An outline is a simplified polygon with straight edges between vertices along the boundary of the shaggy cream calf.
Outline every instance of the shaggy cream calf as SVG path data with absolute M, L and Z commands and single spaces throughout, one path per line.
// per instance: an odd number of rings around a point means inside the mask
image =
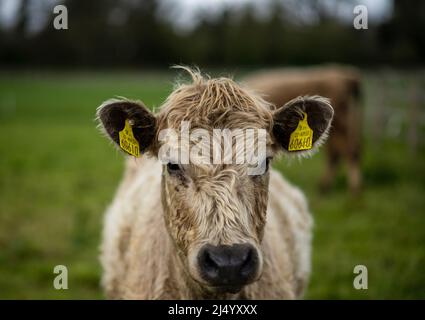
M 98 110 L 98 117 L 106 135 L 128 152 L 134 152 L 122 145 L 122 132 L 129 126 L 136 144 L 142 153 L 141 158 L 128 158 L 122 182 L 106 214 L 101 259 L 104 271 L 102 282 L 108 298 L 143 299 L 292 299 L 301 297 L 306 286 L 310 270 L 310 248 L 312 219 L 303 193 L 290 184 L 277 172 L 269 169 L 269 163 L 279 151 L 301 155 L 314 151 L 325 140 L 334 112 L 326 99 L 315 97 L 298 98 L 276 109 L 256 95 L 227 78 L 205 79 L 197 72 L 188 69 L 193 82 L 179 85 L 168 98 L 158 113 L 153 114 L 139 102 L 120 100 L 107 101 Z M 172 159 L 168 162 L 160 161 L 158 155 L 164 143 L 160 138 L 164 129 L 180 129 L 183 121 L 190 121 L 192 129 L 203 129 L 211 134 L 214 129 L 265 129 L 267 152 L 261 160 L 265 170 L 250 176 L 247 163 L 207 164 L 184 163 L 179 159 Z M 293 140 L 303 127 L 308 134 L 299 144 Z

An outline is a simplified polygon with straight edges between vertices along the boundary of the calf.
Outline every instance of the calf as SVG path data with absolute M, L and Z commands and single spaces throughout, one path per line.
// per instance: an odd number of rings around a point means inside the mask
M 333 110 L 328 101 L 320 97 L 300 97 L 278 108 L 274 108 L 260 97 L 228 78 L 205 78 L 197 71 L 185 68 L 192 78 L 190 83 L 178 85 L 157 113 L 152 113 L 140 102 L 125 100 L 110 100 L 99 106 L 97 115 L 104 132 L 115 144 L 131 154 L 143 153 L 141 158 L 128 158 L 124 176 L 114 200 L 106 212 L 101 258 L 104 271 L 102 282 L 108 298 L 151 299 L 290 299 L 301 297 L 306 286 L 310 270 L 310 246 L 312 219 L 303 193 L 284 179 L 279 173 L 269 168 L 269 163 L 279 151 L 299 156 L 310 154 L 325 140 L 333 115 Z M 250 171 L 248 163 L 183 162 L 183 140 L 169 142 L 180 157 L 174 158 L 168 153 L 165 162 L 163 152 L 165 144 L 163 133 L 170 129 L 180 131 L 188 121 L 192 131 L 201 130 L 212 135 L 219 129 L 256 129 L 265 131 L 265 153 L 258 153 L 263 171 Z M 311 134 L 305 143 L 294 143 L 294 131 L 300 133 L 300 128 Z M 245 149 L 233 148 L 236 143 L 232 140 L 232 155 L 259 149 L 256 143 Z M 127 136 L 128 145 L 123 143 L 123 133 Z M 196 143 L 190 140 L 191 147 Z
M 348 165 L 348 184 L 352 194 L 357 194 L 361 188 L 361 173 L 360 164 L 361 142 L 361 114 L 357 104 L 360 92 L 360 77 L 358 71 L 352 68 L 339 66 L 325 66 L 296 70 L 275 70 L 258 72 L 247 76 L 243 81 L 246 85 L 263 95 L 264 99 L 277 106 L 281 106 L 300 95 L 319 95 L 329 98 L 335 110 L 335 116 L 331 130 L 332 134 L 327 144 L 327 168 L 321 180 L 321 191 L 327 191 L 335 179 L 336 171 L 341 159 L 346 160 Z

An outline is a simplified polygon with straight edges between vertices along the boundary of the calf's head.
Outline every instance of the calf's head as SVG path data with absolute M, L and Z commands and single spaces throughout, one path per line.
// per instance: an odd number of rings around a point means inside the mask
M 188 70 L 192 76 L 192 83 L 180 85 L 167 99 L 157 114 L 152 113 L 140 102 L 121 100 L 106 101 L 98 110 L 98 118 L 108 136 L 119 146 L 119 133 L 124 127 L 127 119 L 142 153 L 158 156 L 163 163 L 161 192 L 165 224 L 186 274 L 200 289 L 212 292 L 237 292 L 244 286 L 255 281 L 261 276 L 263 261 L 262 242 L 267 216 L 269 173 L 269 163 L 278 151 L 302 155 L 311 153 L 326 137 L 333 115 L 333 110 L 328 101 L 320 97 L 299 97 L 280 107 L 275 108 L 253 93 L 227 78 L 205 79 L 199 73 Z M 303 119 L 307 121 L 312 133 L 309 146 L 303 150 L 291 151 L 291 135 Z M 164 133 L 168 130 L 182 134 L 182 127 L 190 125 L 190 136 L 186 146 L 181 136 L 177 139 L 164 139 Z M 223 129 L 230 130 L 231 160 L 227 159 L 223 148 L 226 144 L 223 138 Z M 247 160 L 254 155 L 262 170 L 251 171 L 253 163 Z M 248 143 L 247 133 L 254 132 L 254 139 Z M 241 153 L 246 161 L 234 161 Z M 198 147 L 209 143 L 208 147 L 203 149 Z M 260 148 L 260 139 L 265 146 Z M 216 158 L 220 153 L 222 161 Z M 261 140 L 259 131 L 264 133 Z M 236 141 L 245 141 L 241 145 Z M 167 143 L 167 152 L 163 152 Z

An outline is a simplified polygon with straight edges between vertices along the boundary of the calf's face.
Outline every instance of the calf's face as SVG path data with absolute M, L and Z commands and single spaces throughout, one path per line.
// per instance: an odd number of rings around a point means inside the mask
M 196 84 L 184 86 L 173 93 L 167 100 L 159 113 L 155 115 L 140 103 L 125 100 L 105 102 L 98 110 L 98 117 L 107 135 L 119 145 L 119 134 L 128 119 L 135 138 L 139 143 L 141 153 L 150 153 L 158 156 L 164 144 L 158 138 L 162 129 L 180 129 L 181 121 L 193 121 L 192 130 L 202 129 L 214 139 L 213 129 L 265 129 L 265 153 L 257 152 L 258 160 L 263 170 L 250 174 L 249 163 L 194 161 L 182 162 L 180 158 L 169 157 L 163 164 L 161 196 L 164 214 L 164 221 L 186 275 L 202 289 L 211 292 L 237 292 L 244 286 L 260 278 L 264 258 L 261 245 L 266 225 L 269 178 L 269 163 L 278 150 L 300 154 L 309 153 L 324 141 L 333 116 L 333 110 L 326 99 L 318 97 L 306 97 L 295 99 L 283 106 L 274 110 L 260 98 L 246 91 L 231 80 L 214 82 L 213 78 Z M 312 131 L 310 148 L 291 151 L 291 135 L 304 118 Z M 240 152 L 246 153 L 259 146 L 245 143 L 246 148 L 241 151 L 232 141 L 232 156 Z M 179 155 L 183 154 L 181 140 L 174 147 Z M 189 145 L 196 144 L 190 140 Z
M 244 285 L 256 280 L 261 273 L 262 257 L 260 245 L 263 235 L 266 218 L 269 174 L 267 167 L 262 174 L 254 175 L 247 175 L 247 165 L 205 165 L 169 163 L 163 167 L 162 194 L 166 225 L 185 266 L 193 278 L 203 286 L 215 291 L 237 291 Z M 263 160 L 268 168 L 269 157 L 265 157 Z

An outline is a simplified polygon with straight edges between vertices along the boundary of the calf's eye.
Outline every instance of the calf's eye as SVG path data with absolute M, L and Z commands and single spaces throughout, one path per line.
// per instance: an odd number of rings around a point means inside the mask
M 170 174 L 174 174 L 180 172 L 181 170 L 180 166 L 179 165 L 179 164 L 172 163 L 168 163 L 167 166 L 167 170 Z
M 252 178 L 260 177 L 264 175 L 269 171 L 270 163 L 272 159 L 272 157 L 268 157 L 264 159 L 263 159 L 260 166 L 261 170 L 261 172 L 258 172 L 252 175 L 254 177 Z
M 270 163 L 272 159 L 272 157 L 267 157 L 265 160 L 265 169 L 264 174 L 268 172 L 269 170 Z
M 266 173 L 269 169 L 270 163 L 272 159 L 271 157 L 267 157 L 266 160 Z

